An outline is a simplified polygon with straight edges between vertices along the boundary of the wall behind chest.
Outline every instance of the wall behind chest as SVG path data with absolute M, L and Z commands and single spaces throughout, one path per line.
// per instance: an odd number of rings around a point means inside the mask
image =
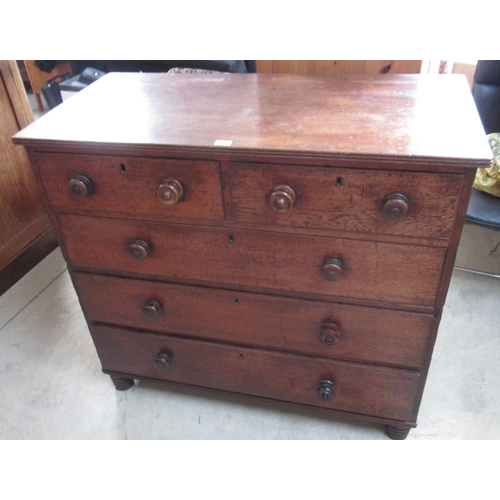
M 284 73 L 307 74 L 335 74 L 346 73 L 369 74 L 384 74 L 389 73 L 394 74 L 398 73 L 403 74 L 417 74 L 421 72 L 422 60 L 313 60 L 259 60 L 257 63 L 257 73 Z

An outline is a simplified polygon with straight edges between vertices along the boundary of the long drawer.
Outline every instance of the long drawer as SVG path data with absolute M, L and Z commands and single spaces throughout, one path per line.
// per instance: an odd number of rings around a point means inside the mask
M 261 164 L 230 163 L 228 174 L 231 204 L 230 217 L 235 221 L 319 229 L 351 231 L 359 233 L 375 233 L 405 236 L 419 236 L 428 238 L 449 239 L 454 224 L 456 211 L 464 176 L 453 174 L 448 174 L 333 168 L 265 165 Z
M 65 213 L 103 215 L 125 218 L 156 220 L 222 220 L 224 215 L 220 181 L 220 171 L 218 162 L 169 159 L 61 154 L 35 154 L 34 155 L 39 166 L 42 180 L 52 210 L 56 213 Z
M 279 290 L 285 293 L 289 291 L 431 307 L 434 303 L 446 250 L 442 248 L 295 235 L 270 232 L 132 221 L 60 215 L 58 219 L 63 237 L 63 244 L 71 264 L 78 268 L 123 273 L 134 273 L 154 278 L 187 280 Z
M 429 315 L 391 310 L 344 305 L 331 302 L 305 300 L 235 291 L 121 278 L 76 272 L 72 276 L 83 308 L 89 322 L 107 323 L 162 333 L 171 333 L 237 344 L 295 352 L 329 358 L 375 363 L 421 369 L 429 333 L 434 319 Z
M 162 336 L 101 326 L 92 326 L 91 332 L 104 370 L 140 377 L 148 377 L 231 391 L 309 405 L 399 420 L 410 420 L 420 377 L 419 372 L 376 367 L 265 351 Z

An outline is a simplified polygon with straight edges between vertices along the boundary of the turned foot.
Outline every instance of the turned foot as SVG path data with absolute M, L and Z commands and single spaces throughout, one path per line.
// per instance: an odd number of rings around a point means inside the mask
M 110 377 L 114 385 L 117 390 L 124 391 L 128 389 L 134 385 L 134 379 L 116 376 L 110 375 Z
M 386 425 L 386 432 L 389 437 L 394 440 L 405 440 L 408 435 L 411 428 L 410 427 L 406 427 L 390 425 Z

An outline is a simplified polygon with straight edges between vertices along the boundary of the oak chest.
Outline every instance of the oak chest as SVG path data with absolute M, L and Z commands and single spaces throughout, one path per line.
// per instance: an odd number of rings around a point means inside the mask
M 465 79 L 457 76 L 316 76 L 203 74 L 109 74 L 17 134 L 13 141 L 26 146 L 32 160 L 102 366 L 119 391 L 132 387 L 134 379 L 155 378 L 312 406 L 385 424 L 388 436 L 402 440 L 415 425 L 476 168 L 490 164 L 490 152 Z

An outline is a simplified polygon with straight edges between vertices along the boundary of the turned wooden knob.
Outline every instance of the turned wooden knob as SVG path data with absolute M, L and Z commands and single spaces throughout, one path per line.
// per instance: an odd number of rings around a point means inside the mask
M 129 252 L 132 257 L 137 261 L 141 261 L 147 258 L 151 251 L 150 247 L 148 243 L 142 240 L 135 240 L 129 247 Z
M 326 280 L 333 281 L 339 280 L 343 276 L 344 270 L 344 266 L 342 262 L 338 259 L 331 258 L 324 261 L 321 269 L 321 273 Z
M 280 213 L 284 213 L 292 209 L 295 202 L 295 193 L 293 189 L 289 186 L 285 185 L 279 185 L 274 188 L 269 200 L 269 204 L 272 209 L 276 212 Z
M 164 352 L 160 352 L 156 357 L 153 363 L 154 365 L 157 369 L 165 371 L 169 369 L 172 362 L 172 359 L 168 353 Z
M 320 334 L 319 334 L 321 342 L 326 345 L 332 346 L 338 343 L 340 335 L 340 329 L 338 325 L 332 322 L 328 321 L 323 323 L 321 327 Z
M 398 193 L 388 195 L 384 200 L 383 205 L 383 212 L 386 217 L 391 220 L 400 220 L 406 217 L 409 209 L 408 201 L 406 197 L 402 194 Z
M 165 179 L 159 186 L 157 192 L 158 199 L 163 203 L 167 205 L 173 205 L 177 203 L 183 194 L 183 188 L 180 182 L 174 179 Z
M 162 307 L 160 303 L 154 300 L 147 300 L 142 309 L 142 313 L 145 318 L 149 320 L 153 320 L 157 318 L 159 315 L 162 309 Z
M 90 180 L 86 177 L 82 175 L 77 175 L 71 179 L 68 184 L 68 188 L 71 196 L 75 198 L 84 198 L 90 193 L 92 189 L 92 185 Z
M 331 400 L 334 396 L 334 385 L 333 381 L 329 380 L 321 380 L 318 385 L 317 392 L 318 397 L 322 400 L 326 401 L 327 400 Z

